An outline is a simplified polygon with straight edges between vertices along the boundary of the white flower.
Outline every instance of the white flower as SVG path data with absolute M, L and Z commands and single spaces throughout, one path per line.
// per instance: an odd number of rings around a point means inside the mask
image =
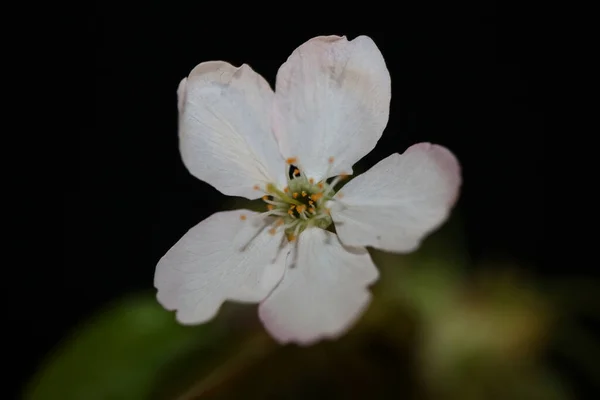
M 370 301 L 369 287 L 379 276 L 365 245 L 393 252 L 408 252 L 416 249 L 420 241 L 446 219 L 457 195 L 461 180 L 458 162 L 446 148 L 426 143 L 414 145 L 403 154 L 392 154 L 344 186 L 341 192 L 335 193 L 335 186 L 345 174 L 352 174 L 352 166 L 375 147 L 388 121 L 391 92 L 390 77 L 381 53 L 370 38 L 361 36 L 349 42 L 345 37 L 329 36 L 313 38 L 296 49 L 278 71 L 275 93 L 263 78 L 246 65 L 236 68 L 223 61 L 201 62 L 180 85 L 178 92 L 180 150 L 185 165 L 192 174 L 227 195 L 256 199 L 263 197 L 269 209 L 263 214 L 242 210 L 216 213 L 189 230 L 158 263 L 155 276 L 158 301 L 167 309 L 177 311 L 177 320 L 184 324 L 196 324 L 211 320 L 225 300 L 259 303 L 259 316 L 272 336 L 280 342 L 313 343 L 324 338 L 335 338 L 347 330 L 361 314 Z M 337 235 L 326 230 L 334 221 Z

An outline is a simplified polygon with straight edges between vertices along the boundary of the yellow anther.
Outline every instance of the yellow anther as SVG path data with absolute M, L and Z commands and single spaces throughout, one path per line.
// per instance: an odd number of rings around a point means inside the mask
M 320 188 L 318 189 L 322 189 L 324 188 L 324 184 L 321 182 L 319 182 L 317 186 Z
M 295 207 L 295 205 L 293 204 L 290 205 L 290 210 L 293 210 Z
M 311 206 L 315 203 L 311 200 L 308 201 L 309 205 L 311 205 Z
M 293 210 L 291 209 L 289 209 L 287 213 L 290 215 L 293 215 Z
M 313 201 L 317 201 L 323 197 L 323 193 L 321 192 L 317 193 L 315 193 L 310 196 Z
M 240 220 L 244 221 L 245 219 L 246 221 L 247 217 L 245 214 L 241 214 L 240 216 Z
M 293 196 L 294 200 L 295 199 L 298 197 L 298 193 L 296 192 L 294 192 L 292 196 Z
M 276 230 L 275 228 L 271 228 L 269 231 L 270 236 L 271 235 L 275 235 L 276 234 Z
M 287 164 L 295 164 L 297 162 L 297 158 L 295 157 L 289 157 L 291 158 L 287 158 L 286 161 Z
M 269 196 L 265 195 L 261 198 L 266 201 L 267 200 L 269 200 Z
M 314 214 L 316 212 L 315 209 L 316 208 L 310 207 L 308 211 L 309 211 L 309 212 Z
M 304 191 L 302 191 L 302 197 L 306 197 L 307 195 L 308 194 Z
M 314 184 L 314 178 L 310 178 L 309 180 L 310 184 Z
M 289 191 L 289 187 L 285 186 L 283 191 L 285 192 L 283 193 L 288 193 Z
M 296 209 L 299 212 L 297 213 L 301 213 L 305 211 L 306 209 L 306 205 L 305 205 L 301 204 L 303 205 L 298 205 Z
M 276 226 L 280 226 L 284 224 L 284 220 L 282 219 L 278 219 L 276 222 Z
M 329 157 L 328 162 L 331 164 L 334 162 L 335 158 L 332 156 L 333 157 Z
M 256 190 L 260 190 L 260 186 L 257 184 L 253 186 L 253 189 Z
M 274 209 L 274 205 L 270 204 L 268 204 L 267 207 L 268 210 L 270 211 Z
M 293 172 L 293 175 L 296 176 L 300 174 L 300 173 L 299 169 L 295 169 Z
M 290 241 L 291 242 L 296 240 L 296 238 L 293 234 L 289 234 L 291 235 L 288 235 L 288 241 Z
M 350 175 L 346 173 L 342 173 L 341 175 L 340 173 L 340 178 L 343 179 L 347 179 L 349 176 Z

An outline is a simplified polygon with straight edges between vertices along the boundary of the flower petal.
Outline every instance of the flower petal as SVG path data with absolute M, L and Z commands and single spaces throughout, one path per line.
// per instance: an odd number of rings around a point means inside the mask
M 345 332 L 357 319 L 369 303 L 371 295 L 366 288 L 378 278 L 378 272 L 373 263 L 368 252 L 363 248 L 353 249 L 342 246 L 335 234 L 317 228 L 310 228 L 300 234 L 297 250 L 297 259 L 293 256 L 296 252 L 292 252 L 288 258 L 288 263 L 283 280 L 259 307 L 259 315 L 266 328 L 276 340 L 282 343 L 291 342 L 308 345 L 324 338 L 334 338 Z
M 165 255 L 159 262 L 156 268 L 154 284 L 158 290 L 157 299 L 167 310 L 177 310 L 177 321 L 186 324 L 202 323 L 212 318 L 226 299 L 244 302 L 258 302 L 264 299 L 283 276 L 287 254 L 287 247 L 280 248 L 284 235 L 275 236 L 270 235 L 265 227 L 270 221 L 251 211 L 243 210 L 216 213 L 189 230 Z
M 442 224 L 448 216 L 451 208 L 455 203 L 461 183 L 460 167 L 454 155 L 444 147 L 427 143 L 412 145 L 404 154 L 393 154 L 380 162 L 364 173 L 349 182 L 334 197 L 341 200 L 332 204 L 331 214 L 341 241 L 350 246 L 370 246 L 392 252 L 410 252 L 417 248 L 424 237 Z
M 283 155 L 287 158 L 296 157 L 300 166 L 309 176 L 318 180 L 343 173 L 352 174 L 352 166 L 374 148 L 388 121 L 391 92 L 390 76 L 380 51 L 370 37 L 360 36 L 349 42 L 346 37 L 328 36 L 313 38 L 296 49 L 278 71 L 276 83 L 274 129 Z M 332 167 L 327 175 L 330 157 L 334 157 Z
M 247 65 L 236 68 L 227 63 L 219 61 L 201 63 L 180 84 L 178 90 L 179 126 L 180 150 L 184 164 L 193 175 L 210 184 L 226 195 L 242 196 L 251 199 L 259 198 L 263 194 L 252 187 L 257 184 L 262 185 L 269 182 L 284 185 L 286 171 L 285 162 L 279 151 L 271 126 L 270 118 L 272 110 L 274 94 L 267 82 Z

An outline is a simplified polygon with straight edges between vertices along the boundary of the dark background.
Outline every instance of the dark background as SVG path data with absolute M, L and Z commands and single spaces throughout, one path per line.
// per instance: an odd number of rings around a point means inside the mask
M 362 34 L 372 37 L 385 58 L 392 80 L 392 100 L 389 124 L 375 150 L 360 162 L 364 170 L 393 152 L 402 152 L 411 144 L 427 140 L 451 148 L 463 166 L 464 185 L 457 210 L 463 217 L 472 260 L 513 260 L 533 274 L 560 274 L 565 271 L 548 269 L 542 259 L 543 233 L 542 159 L 544 150 L 544 130 L 536 66 L 538 45 L 532 21 L 523 6 L 499 8 L 492 2 L 456 2 L 379 6 L 363 4 L 364 10 L 342 4 L 332 17 L 303 4 L 246 10 L 227 4 L 164 2 L 124 7 L 103 3 L 97 6 L 89 27 L 93 34 L 95 58 L 88 69 L 93 75 L 93 97 L 80 99 L 93 105 L 94 114 L 81 131 L 76 150 L 79 159 L 64 198 L 64 253 L 59 276 L 53 269 L 42 269 L 30 280 L 34 290 L 43 300 L 38 303 L 40 320 L 20 320 L 30 335 L 22 376 L 30 375 L 39 360 L 78 322 L 112 299 L 133 290 L 152 288 L 155 263 L 189 228 L 224 206 L 225 196 L 189 175 L 180 159 L 177 146 L 176 91 L 178 83 L 198 62 L 222 59 L 236 65 L 246 62 L 273 84 L 278 67 L 296 47 L 313 36 L 335 34 L 352 38 Z

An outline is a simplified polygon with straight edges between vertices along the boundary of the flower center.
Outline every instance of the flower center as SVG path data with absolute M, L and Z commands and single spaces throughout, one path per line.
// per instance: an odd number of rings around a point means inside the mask
M 332 223 L 329 209 L 326 205 L 328 201 L 332 200 L 335 194 L 334 187 L 347 175 L 340 175 L 336 177 L 329 183 L 324 179 L 318 182 L 308 177 L 298 168 L 294 166 L 296 159 L 292 158 L 287 160 L 292 174 L 288 174 L 288 184 L 282 191 L 273 184 L 268 184 L 265 189 L 265 194 L 262 198 L 267 205 L 267 214 L 278 217 L 269 231 L 273 236 L 279 229 L 283 229 L 289 241 L 294 241 L 300 233 L 308 228 L 313 227 L 324 229 L 328 228 Z M 328 161 L 333 164 L 333 157 Z

